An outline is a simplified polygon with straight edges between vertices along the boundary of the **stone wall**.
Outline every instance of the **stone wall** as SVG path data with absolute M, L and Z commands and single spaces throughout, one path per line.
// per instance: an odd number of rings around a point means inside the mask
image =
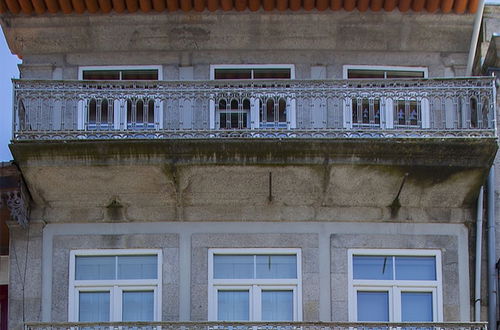
M 40 262 L 30 266 L 38 269 L 27 273 L 27 280 L 30 284 L 26 292 L 27 302 L 37 298 L 36 309 L 27 311 L 25 321 L 66 321 L 68 316 L 69 252 L 74 249 L 163 249 L 162 320 L 208 320 L 208 248 L 297 248 L 301 251 L 302 317 L 304 321 L 348 321 L 348 285 L 347 266 L 349 249 L 429 249 L 440 252 L 442 256 L 441 270 L 443 275 L 443 302 L 437 301 L 443 308 L 443 321 L 468 321 L 469 315 L 468 233 L 464 226 L 455 224 L 403 224 L 290 222 L 278 223 L 223 223 L 219 222 L 201 223 L 152 222 L 145 224 L 132 223 L 114 224 L 48 224 L 43 230 L 43 250 Z M 21 310 L 15 309 L 11 311 L 11 329 L 16 329 L 18 323 L 14 321 L 21 317 Z
M 465 69 L 473 19 L 473 15 L 450 15 L 389 12 L 309 12 L 301 11 L 296 13 L 240 12 L 191 13 L 115 15 L 15 17 L 5 17 L 2 25 L 12 52 L 22 55 L 21 77 L 39 79 L 78 79 L 78 66 L 107 65 L 163 65 L 165 80 L 192 79 L 209 79 L 210 64 L 295 64 L 296 79 L 307 79 L 314 76 L 312 67 L 324 67 L 322 78 L 342 78 L 342 65 L 386 65 L 427 67 L 431 77 L 462 76 Z M 181 74 L 179 67 L 193 67 Z

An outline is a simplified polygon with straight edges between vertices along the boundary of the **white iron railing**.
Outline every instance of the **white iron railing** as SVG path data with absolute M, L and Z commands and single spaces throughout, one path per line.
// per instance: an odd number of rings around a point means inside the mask
M 399 137 L 495 137 L 495 101 L 494 84 L 492 78 L 456 78 L 448 79 L 321 80 L 200 81 L 62 81 L 14 80 L 14 140 L 53 139 L 179 138 L 274 138 Z

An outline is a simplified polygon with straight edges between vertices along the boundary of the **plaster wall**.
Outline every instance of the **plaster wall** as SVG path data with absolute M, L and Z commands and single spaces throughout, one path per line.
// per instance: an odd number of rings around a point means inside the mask
M 28 273 L 27 278 L 30 285 L 26 289 L 26 302 L 33 303 L 32 310 L 27 311 L 24 319 L 28 321 L 65 321 L 67 317 L 69 251 L 73 249 L 100 248 L 112 249 L 125 248 L 160 248 L 164 250 L 163 269 L 163 297 L 162 320 L 207 320 L 207 271 L 208 249 L 237 247 L 260 248 L 300 248 L 302 252 L 302 292 L 303 320 L 308 321 L 348 321 L 347 270 L 347 252 L 349 248 L 400 249 L 439 249 L 442 254 L 444 321 L 469 321 L 470 305 L 468 264 L 469 260 L 467 231 L 464 226 L 455 224 L 369 224 L 301 222 L 297 223 L 194 223 L 154 222 L 145 224 L 130 223 L 114 224 L 48 224 L 43 230 L 43 248 L 40 262 L 36 264 L 37 272 Z M 17 320 L 22 319 L 21 310 L 14 308 L 10 313 L 10 329 L 19 329 Z M 11 285 L 15 290 L 19 290 L 17 282 L 11 277 Z M 32 281 L 37 276 L 42 276 L 42 282 Z
M 77 79 L 78 66 L 93 65 L 162 65 L 166 81 L 187 78 L 180 73 L 179 67 L 193 67 L 193 79 L 208 79 L 210 64 L 295 64 L 297 80 L 312 78 L 313 67 L 324 67 L 325 78 L 342 78 L 342 66 L 350 64 L 416 66 L 428 67 L 431 77 L 461 76 L 464 72 L 473 19 L 473 15 L 445 15 L 420 13 L 378 12 L 292 12 L 281 13 L 253 12 L 217 12 L 211 13 L 188 13 L 113 15 L 16 17 L 5 18 L 3 28 L 12 51 L 23 56 L 21 78 L 66 79 Z
M 8 319 L 9 329 L 23 329 L 23 322 L 30 320 L 40 320 L 43 302 L 42 297 L 42 264 L 43 260 L 42 253 L 42 235 L 43 225 L 39 223 L 32 223 L 26 230 L 16 225 L 10 226 L 10 259 L 9 286 L 8 309 L 9 317 Z

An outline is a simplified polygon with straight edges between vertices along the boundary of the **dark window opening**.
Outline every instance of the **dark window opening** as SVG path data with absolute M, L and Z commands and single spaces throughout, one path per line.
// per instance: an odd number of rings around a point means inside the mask
M 394 70 L 372 69 L 366 68 L 368 69 L 348 69 L 347 74 L 347 79 L 381 79 L 414 78 L 424 78 L 425 76 L 424 71 L 418 70 L 419 71 L 401 70 Z

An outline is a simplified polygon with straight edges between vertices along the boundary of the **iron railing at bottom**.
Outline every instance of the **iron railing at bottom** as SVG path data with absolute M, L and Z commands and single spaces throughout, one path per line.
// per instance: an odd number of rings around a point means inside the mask
M 145 330 L 147 329 L 164 330 L 269 330 L 273 329 L 286 330 L 388 330 L 392 329 L 396 330 L 487 330 L 487 322 L 405 322 L 401 323 L 387 322 L 228 322 L 216 321 L 214 322 L 104 322 L 88 323 L 84 322 L 62 323 L 25 323 L 25 330 L 62 330 L 66 329 L 71 330 L 75 329 L 96 330 L 112 329 L 113 330 Z

